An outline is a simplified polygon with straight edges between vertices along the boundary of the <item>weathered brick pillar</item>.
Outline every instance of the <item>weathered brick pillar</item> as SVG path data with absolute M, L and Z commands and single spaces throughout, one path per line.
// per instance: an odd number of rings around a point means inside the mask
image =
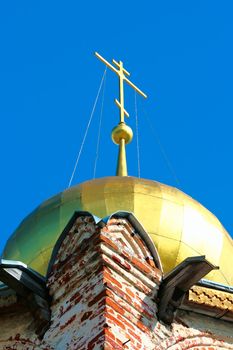
M 111 218 L 105 227 L 101 228 L 96 224 L 91 216 L 82 216 L 77 218 L 74 224 L 65 237 L 59 249 L 48 279 L 48 284 L 52 298 L 52 322 L 49 331 L 45 334 L 44 343 L 53 344 L 55 349 L 77 349 L 81 350 L 88 349 L 154 349 L 158 331 L 156 314 L 157 310 L 156 299 L 158 288 L 161 278 L 161 271 L 155 266 L 155 262 L 146 244 L 126 218 Z

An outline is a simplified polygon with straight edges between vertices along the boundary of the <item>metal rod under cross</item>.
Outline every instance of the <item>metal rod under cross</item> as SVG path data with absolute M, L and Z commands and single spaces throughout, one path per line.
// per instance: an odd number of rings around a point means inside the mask
M 113 59 L 113 64 L 117 67 L 115 67 L 102 57 L 99 53 L 95 52 L 96 57 L 102 61 L 109 68 L 118 75 L 119 79 L 119 100 L 115 99 L 115 102 L 120 112 L 120 121 L 118 125 L 112 130 L 112 139 L 118 146 L 119 144 L 119 149 L 117 167 L 116 176 L 128 176 L 127 169 L 127 165 L 126 156 L 125 145 L 131 142 L 133 135 L 132 129 L 127 125 L 126 126 L 124 116 L 130 117 L 128 113 L 124 107 L 124 81 L 128 83 L 134 90 L 145 98 L 148 96 L 143 92 L 125 76 L 130 76 L 130 73 L 124 68 L 122 60 L 118 62 Z

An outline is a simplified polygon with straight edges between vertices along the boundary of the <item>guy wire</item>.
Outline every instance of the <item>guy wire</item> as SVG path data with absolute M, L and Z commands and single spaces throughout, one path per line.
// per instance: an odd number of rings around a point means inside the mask
M 105 74 L 102 93 L 102 98 L 100 114 L 98 130 L 97 144 L 96 147 L 96 156 L 94 165 L 93 178 L 94 180 L 96 176 L 96 173 L 97 163 L 99 155 L 100 137 L 102 122 L 103 113 L 104 107 L 105 89 L 106 85 L 106 80 L 107 74 Z
M 152 133 L 154 136 L 154 140 L 156 140 L 159 147 L 162 155 L 169 170 L 175 181 L 177 186 L 180 187 L 180 182 L 178 178 L 170 160 L 169 159 L 157 133 L 154 128 L 150 119 L 145 109 L 144 110 L 144 114 L 146 117 L 147 122 L 150 128 Z
M 86 129 L 84 135 L 77 158 L 75 163 L 74 168 L 69 181 L 68 187 L 69 189 L 71 185 L 74 177 L 79 160 L 81 155 L 82 151 L 86 138 L 91 122 L 95 111 L 96 106 L 100 93 L 104 80 L 104 76 L 105 78 L 107 68 L 105 68 L 100 84 L 96 97 L 94 103 L 90 116 Z
M 137 95 L 135 90 L 135 100 L 134 98 L 135 106 L 135 112 L 136 128 L 136 136 L 137 158 L 138 172 L 138 176 L 140 179 L 140 157 L 139 144 L 139 140 L 138 123 L 138 117 L 137 100 Z

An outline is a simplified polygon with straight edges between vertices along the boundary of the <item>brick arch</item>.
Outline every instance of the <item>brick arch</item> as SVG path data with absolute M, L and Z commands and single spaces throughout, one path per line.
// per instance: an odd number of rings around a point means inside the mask
M 159 269 L 163 273 L 162 263 L 156 247 L 149 234 L 145 230 L 141 224 L 134 215 L 135 214 L 125 211 L 119 211 L 114 213 L 107 217 L 101 219 L 95 216 L 91 213 L 86 211 L 76 211 L 61 234 L 56 243 L 53 250 L 50 260 L 47 273 L 47 279 L 52 271 L 52 267 L 56 264 L 56 257 L 62 249 L 67 257 L 71 252 L 76 250 L 78 241 L 85 232 L 90 236 L 85 238 L 88 240 L 97 229 L 99 231 L 105 227 L 109 226 L 109 224 L 115 220 L 122 219 L 123 225 L 128 225 L 132 231 L 131 235 L 135 235 L 134 239 L 131 239 L 130 245 L 136 243 L 142 255 L 148 258 L 149 254 L 151 257 L 151 263 Z M 72 232 L 70 232 L 74 226 L 77 220 L 82 220 L 80 221 L 86 222 L 87 226 L 83 228 L 83 232 L 79 232 L 77 237 L 75 227 Z M 92 228 L 92 233 L 88 232 L 90 229 L 90 223 L 94 225 Z M 64 255 L 63 257 L 64 261 L 66 258 Z M 141 251 L 142 245 L 143 247 L 142 251 Z
M 187 334 L 187 336 L 180 336 L 182 335 L 173 336 L 163 342 L 157 347 L 156 346 L 155 350 L 188 350 L 190 349 L 195 350 L 212 350 L 225 349 L 229 350 L 229 349 L 233 350 L 233 344 L 228 344 L 223 341 L 217 339 L 213 337 L 209 334 L 204 334 L 202 333 L 198 335 L 193 335 Z M 190 333 L 192 330 L 187 329 L 187 333 Z
M 111 219 L 114 219 L 125 218 L 134 229 L 140 237 L 152 256 L 157 268 L 159 268 L 162 273 L 163 269 L 161 260 L 156 247 L 152 239 L 148 233 L 146 231 L 142 225 L 135 216 L 134 214 L 126 211 L 117 211 L 109 216 L 103 219 L 102 219 L 100 223 L 103 222 L 107 225 Z
M 55 248 L 47 284 L 52 298 L 51 309 L 51 326 L 44 336 L 44 344 L 59 344 L 56 350 L 62 350 L 66 348 L 75 348 L 80 350 L 97 348 L 120 349 L 145 349 L 146 345 L 148 350 L 154 349 L 154 341 L 151 334 L 157 321 L 156 315 L 157 311 L 156 299 L 162 276 L 161 270 L 157 267 L 156 252 L 147 240 L 146 233 L 143 237 L 140 226 L 129 220 L 133 218 L 123 215 L 115 215 L 96 223 L 96 218 L 87 213 L 77 213 L 73 218 L 60 238 Z

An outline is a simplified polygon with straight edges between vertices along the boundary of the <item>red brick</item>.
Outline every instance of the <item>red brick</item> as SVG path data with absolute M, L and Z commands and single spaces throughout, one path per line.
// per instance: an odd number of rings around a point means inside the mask
M 124 315 L 124 310 L 123 308 L 118 305 L 120 304 L 118 304 L 110 298 L 108 296 L 106 299 L 106 304 L 110 306 L 116 311 L 123 315 Z
M 105 270 L 104 271 L 104 279 L 106 279 L 113 283 L 115 285 L 119 287 L 120 288 L 122 288 L 122 286 L 120 282 L 119 282 L 113 277 Z
M 90 307 L 99 301 L 104 297 L 106 296 L 106 291 L 105 289 L 103 290 L 88 303 L 89 308 Z
M 60 326 L 60 331 L 64 330 L 67 326 L 71 324 L 76 318 L 76 315 L 73 315 L 65 324 Z
M 113 321 L 113 323 L 117 325 L 123 330 L 125 330 L 125 325 L 121 322 L 115 317 L 109 313 L 107 313 L 106 316 L 106 318 L 112 321 Z
M 104 242 L 116 251 L 118 251 L 118 247 L 114 242 L 104 235 L 102 234 L 100 234 L 100 241 L 103 241 Z
M 95 347 L 96 343 L 99 339 L 100 338 L 104 336 L 105 335 L 105 331 L 103 330 L 88 343 L 87 348 L 89 350 L 91 350 Z
M 117 343 L 110 338 L 111 337 L 106 336 L 106 341 L 109 345 L 109 349 L 114 350 L 121 350 L 123 349 L 122 345 L 117 344 Z
M 69 344 L 63 345 L 69 349 L 90 350 L 96 348 L 108 350 L 126 349 L 131 350 L 140 350 L 148 348 L 156 350 L 165 350 L 171 347 L 175 349 L 212 350 L 219 348 L 233 349 L 233 346 L 215 339 L 213 335 L 188 328 L 181 320 L 177 319 L 175 328 L 162 325 L 157 321 L 155 312 L 156 306 L 152 291 L 139 279 L 134 275 L 130 275 L 130 266 L 137 268 L 142 274 L 155 282 L 161 278 L 161 272 L 154 266 L 154 262 L 149 258 L 150 253 L 142 238 L 135 234 L 131 237 L 132 228 L 125 219 L 112 219 L 105 228 L 100 230 L 91 219 L 80 218 L 64 241 L 50 275 L 48 284 L 52 298 L 51 308 L 52 312 L 52 323 L 43 341 L 38 340 L 33 333 L 32 341 L 22 334 L 10 335 L 6 341 L 1 339 L 2 328 L 0 334 L 0 341 L 4 349 L 12 350 L 17 348 L 51 350 L 62 340 L 69 326 L 71 338 L 67 337 Z M 122 240 L 122 234 L 128 240 L 127 245 L 131 245 L 134 252 L 131 257 L 124 249 L 125 244 Z M 76 234 L 80 238 L 84 232 L 92 232 L 90 240 L 85 239 L 75 246 L 77 239 Z M 11 313 L 4 312 L 1 316 L 12 319 L 12 330 L 14 330 L 14 313 L 11 308 Z M 105 255 L 100 248 L 104 245 L 111 249 L 110 257 Z M 31 328 L 26 330 L 27 335 L 33 330 L 33 322 L 29 322 Z M 114 243 L 104 232 L 114 235 Z M 150 330 L 150 325 L 156 326 L 155 333 Z M 124 343 L 121 339 L 131 340 Z M 99 287 L 96 293 L 95 283 Z M 0 325 L 4 328 L 4 321 Z M 120 276 L 120 282 L 116 276 Z M 139 253 L 137 258 L 137 248 Z M 139 290 L 145 293 L 139 293 Z

